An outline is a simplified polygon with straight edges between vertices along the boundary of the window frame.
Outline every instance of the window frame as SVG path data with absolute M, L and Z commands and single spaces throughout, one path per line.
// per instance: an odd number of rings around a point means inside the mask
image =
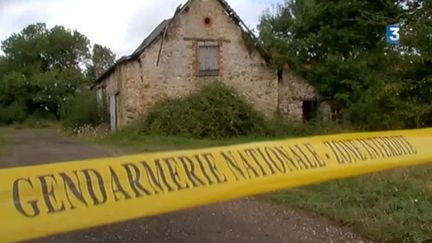
M 196 76 L 200 78 L 210 77 L 219 77 L 221 73 L 221 52 L 220 54 L 221 49 L 221 45 L 220 41 L 214 40 L 200 40 L 196 41 L 196 55 L 197 55 L 196 59 L 197 63 L 196 70 Z M 217 65 L 217 69 L 202 69 L 202 48 L 214 48 L 216 52 L 214 57 L 216 59 L 212 61 L 215 63 L 213 64 Z

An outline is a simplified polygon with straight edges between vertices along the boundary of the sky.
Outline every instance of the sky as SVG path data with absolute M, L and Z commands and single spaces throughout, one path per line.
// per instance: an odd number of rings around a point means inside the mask
M 131 54 L 142 41 L 163 19 L 170 18 L 179 4 L 187 0 L 0 0 L 0 40 L 4 40 L 12 34 L 21 31 L 25 26 L 38 22 L 44 22 L 50 27 L 61 24 L 67 28 L 76 30 L 85 35 L 91 40 L 92 44 L 97 43 L 109 47 L 116 53 L 117 57 Z M 228 2 L 251 28 L 255 27 L 263 11 L 285 0 L 228 0 Z

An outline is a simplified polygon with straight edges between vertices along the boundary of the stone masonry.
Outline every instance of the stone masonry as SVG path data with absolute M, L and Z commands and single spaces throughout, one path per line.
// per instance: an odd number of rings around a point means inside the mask
M 267 117 L 274 117 L 278 112 L 288 119 L 302 120 L 302 100 L 307 99 L 316 99 L 316 91 L 307 82 L 296 76 L 290 70 L 284 70 L 283 80 L 278 80 L 277 71 L 271 68 L 257 50 L 250 50 L 245 43 L 240 28 L 227 13 L 222 4 L 217 0 L 190 0 L 190 4 L 179 14 L 174 17 L 164 33 L 143 51 L 138 57 L 116 65 L 108 75 L 98 82 L 96 89 L 106 96 L 118 95 L 117 114 L 118 126 L 123 127 L 148 112 L 158 102 L 166 98 L 184 96 L 196 91 L 215 80 L 219 80 L 236 89 L 260 112 Z M 197 42 L 201 40 L 217 41 L 219 47 L 218 55 L 219 75 L 215 77 L 197 77 L 198 61 Z

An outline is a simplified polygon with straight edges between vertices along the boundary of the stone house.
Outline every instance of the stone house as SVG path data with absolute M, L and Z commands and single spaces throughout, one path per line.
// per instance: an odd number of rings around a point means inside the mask
M 219 80 L 238 90 L 254 108 L 269 118 L 279 114 L 287 119 L 296 120 L 309 119 L 309 114 L 317 109 L 317 97 L 316 90 L 304 80 L 293 73 L 287 68 L 278 71 L 272 68 L 269 63 L 270 59 L 253 34 L 225 0 L 190 0 L 179 6 L 171 19 L 164 20 L 142 43 L 130 56 L 122 57 L 107 71 L 97 79 L 95 87 L 99 101 L 107 99 L 109 104 L 112 129 L 125 126 L 132 121 L 145 114 L 158 102 L 166 98 L 182 96 L 195 92 L 205 85 L 215 80 Z

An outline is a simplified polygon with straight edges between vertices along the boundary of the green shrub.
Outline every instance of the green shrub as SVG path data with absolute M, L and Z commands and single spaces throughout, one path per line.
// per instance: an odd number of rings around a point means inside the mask
M 100 123 L 100 119 L 98 113 L 98 106 L 95 93 L 89 90 L 84 90 L 86 91 L 82 91 L 75 96 L 67 100 L 62 106 L 61 117 L 63 121 L 64 126 L 68 128 L 76 128 L 84 126 L 96 126 Z
M 12 103 L 14 104 L 8 106 L 4 106 L 0 105 L 0 124 L 10 125 L 10 124 L 14 123 L 18 123 L 22 122 L 27 118 L 28 114 L 25 106 L 18 103 Z
M 244 100 L 236 91 L 220 82 L 214 82 L 198 93 L 186 97 L 166 100 L 158 104 L 147 116 L 140 126 L 141 133 L 156 135 L 171 136 L 180 136 L 200 138 L 227 138 L 241 136 L 263 136 L 267 135 L 271 132 L 264 118 L 249 105 Z

